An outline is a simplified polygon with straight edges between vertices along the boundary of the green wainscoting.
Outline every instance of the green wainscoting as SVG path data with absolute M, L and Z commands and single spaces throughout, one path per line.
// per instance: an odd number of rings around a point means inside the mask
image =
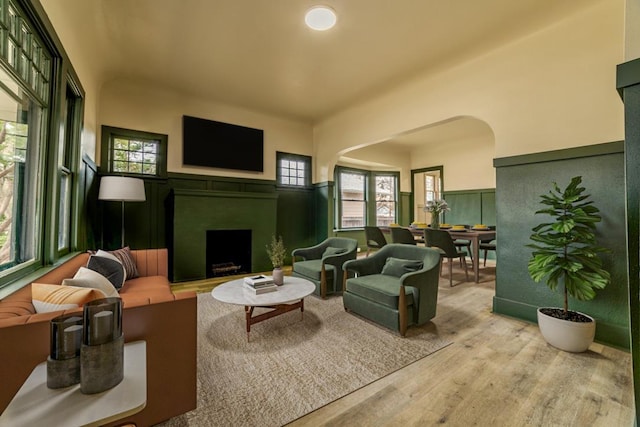
M 610 248 L 613 252 L 602 256 L 605 268 L 611 273 L 612 283 L 591 301 L 570 301 L 570 308 L 593 316 L 597 321 L 596 341 L 623 348 L 629 348 L 629 328 L 628 287 L 626 270 L 625 190 L 624 167 L 624 147 L 622 141 L 605 144 L 495 160 L 497 184 L 496 189 L 496 216 L 499 233 L 499 244 L 497 248 L 498 264 L 496 282 L 496 293 L 493 306 L 495 312 L 535 322 L 537 308 L 541 306 L 562 306 L 562 296 L 558 293 L 552 293 L 546 285 L 533 282 L 528 275 L 527 266 L 532 250 L 526 247 L 533 227 L 544 220 L 544 215 L 533 215 L 540 207 L 539 196 L 549 190 L 554 180 L 563 188 L 573 176 L 582 175 L 583 184 L 601 212 L 603 219 L 597 226 L 597 238 L 600 245 Z
M 312 188 L 294 189 L 275 186 L 275 181 L 267 180 L 233 178 L 187 174 L 169 173 L 168 179 L 145 178 L 146 202 L 125 203 L 125 244 L 134 249 L 168 247 L 173 255 L 176 227 L 195 226 L 193 219 L 187 226 L 180 217 L 177 224 L 173 213 L 172 192 L 210 192 L 229 196 L 234 203 L 216 202 L 215 209 L 207 204 L 213 213 L 211 218 L 234 218 L 246 225 L 257 224 L 261 227 L 260 237 L 253 250 L 257 257 L 253 263 L 254 271 L 264 271 L 270 269 L 264 249 L 263 234 L 270 239 L 271 234 L 282 236 L 288 253 L 298 247 L 310 246 L 318 241 L 317 233 L 321 228 L 318 224 L 328 224 L 327 205 L 328 186 L 319 186 Z M 95 242 L 94 248 L 115 249 L 121 245 L 121 203 L 97 201 L 97 180 L 89 195 L 88 209 L 94 208 L 96 213 L 89 216 L 88 231 L 91 235 L 88 241 Z M 182 245 L 177 259 L 185 259 L 185 269 L 177 268 L 177 276 L 173 280 L 188 280 L 205 277 L 203 273 L 195 273 L 197 268 L 191 266 L 192 260 L 202 258 L 200 243 L 193 245 Z M 181 199 L 180 208 L 185 211 L 202 209 L 197 206 L 201 201 L 201 197 Z M 273 200 L 273 206 L 269 206 L 269 213 L 254 202 L 261 197 Z M 201 222 L 213 225 L 210 218 L 200 218 Z M 204 260 L 199 270 L 205 271 Z M 227 227 L 221 222 L 218 227 Z
M 444 222 L 451 224 L 465 224 L 469 225 L 482 224 L 496 226 L 495 189 L 477 189 L 479 190 L 446 191 L 443 195 L 451 210 L 444 214 Z

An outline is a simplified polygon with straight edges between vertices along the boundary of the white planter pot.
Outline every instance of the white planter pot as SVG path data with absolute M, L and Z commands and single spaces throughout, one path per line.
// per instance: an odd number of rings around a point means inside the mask
M 591 319 L 591 322 L 574 322 L 556 318 L 542 313 L 540 307 L 537 311 L 537 318 L 540 331 L 547 343 L 561 350 L 572 352 L 583 352 L 587 350 L 594 339 L 596 324 L 595 319 L 582 313 L 579 313 Z
M 283 270 L 280 268 L 274 268 L 272 272 L 272 277 L 274 281 L 275 284 L 279 286 L 284 284 L 284 277 Z

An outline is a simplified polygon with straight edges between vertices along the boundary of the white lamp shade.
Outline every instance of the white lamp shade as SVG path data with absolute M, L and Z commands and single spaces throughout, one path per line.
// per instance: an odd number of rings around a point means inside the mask
M 118 176 L 105 176 L 101 178 L 98 199 L 108 201 L 145 201 L 146 199 L 143 179 Z

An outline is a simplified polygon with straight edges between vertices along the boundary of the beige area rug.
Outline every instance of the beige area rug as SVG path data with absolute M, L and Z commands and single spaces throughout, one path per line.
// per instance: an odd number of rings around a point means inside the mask
M 410 327 L 405 338 L 344 311 L 341 297 L 329 297 L 326 301 L 313 296 L 305 298 L 305 311 L 302 319 L 299 309 L 251 326 L 251 342 L 246 339 L 244 308 L 219 302 L 213 299 L 209 293 L 198 294 L 198 398 L 197 409 L 161 424 L 165 427 L 176 426 L 279 426 L 292 421 L 442 348 L 451 343 L 435 335 L 435 327 L 430 323 L 420 327 Z

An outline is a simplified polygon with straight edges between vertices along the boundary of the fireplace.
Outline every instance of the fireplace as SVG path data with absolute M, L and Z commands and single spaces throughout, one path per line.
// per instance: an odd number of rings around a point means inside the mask
M 252 245 L 252 231 L 248 229 L 229 230 L 225 229 L 221 230 L 206 230 L 206 277 L 208 278 L 251 273 Z

